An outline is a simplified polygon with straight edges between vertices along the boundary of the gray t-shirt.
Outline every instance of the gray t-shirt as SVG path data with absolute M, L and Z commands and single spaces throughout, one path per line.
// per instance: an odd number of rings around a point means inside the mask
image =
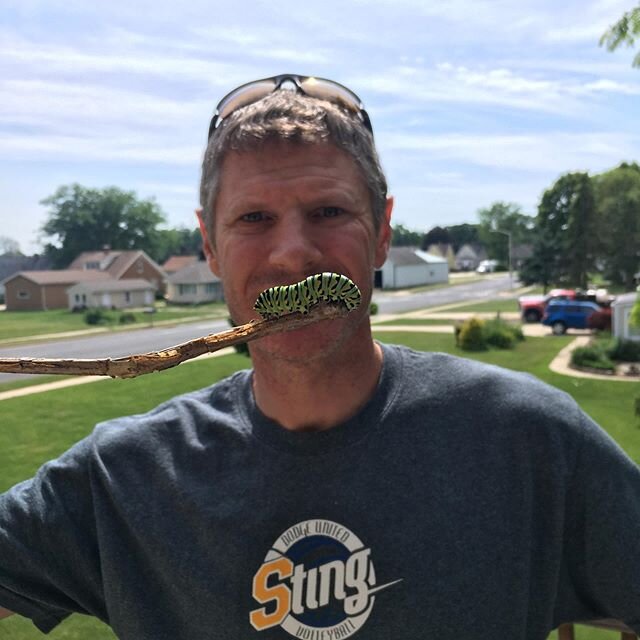
M 281 639 L 331 640 L 350 637 L 378 640 L 516 639 L 543 640 L 559 622 L 607 617 L 621 619 L 640 633 L 640 470 L 566 395 L 527 376 L 440 354 L 419 353 L 385 345 L 383 370 L 376 394 L 357 416 L 333 429 L 314 433 L 290 433 L 263 416 L 253 401 L 250 371 L 240 372 L 211 387 L 170 400 L 149 413 L 100 423 L 89 437 L 0 498 L 0 605 L 31 618 L 45 632 L 73 611 L 91 614 L 110 624 L 122 640 Z

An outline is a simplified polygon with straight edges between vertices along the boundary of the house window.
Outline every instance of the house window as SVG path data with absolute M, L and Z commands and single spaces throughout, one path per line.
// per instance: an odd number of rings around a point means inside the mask
M 30 299 L 30 292 L 26 290 L 18 290 L 17 293 L 17 298 L 21 300 L 26 300 Z
M 205 288 L 205 292 L 208 294 L 212 294 L 216 293 L 217 289 L 217 283 L 206 283 Z
M 96 261 L 89 261 L 84 264 L 85 271 L 86 270 L 99 270 L 100 268 L 100 262 Z
M 178 286 L 180 296 L 181 295 L 197 294 L 197 286 L 194 284 L 179 284 Z
M 129 291 L 126 291 L 125 294 L 125 302 L 128 303 L 131 301 L 131 295 Z

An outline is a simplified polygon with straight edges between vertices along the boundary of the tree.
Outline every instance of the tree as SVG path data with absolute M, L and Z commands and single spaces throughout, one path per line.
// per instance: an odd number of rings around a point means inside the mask
M 485 246 L 489 258 L 497 260 L 504 265 L 508 264 L 509 258 L 509 241 L 505 233 L 511 234 L 511 246 L 529 242 L 531 238 L 531 232 L 534 222 L 533 218 L 522 213 L 520 206 L 514 203 L 496 202 L 488 208 L 478 210 L 479 225 L 478 232 L 481 243 Z
M 429 230 L 422 239 L 421 249 L 426 250 L 433 245 L 445 245 L 451 243 L 451 239 L 447 229 L 439 226 L 436 226 Z
M 611 283 L 622 285 L 629 290 L 634 286 L 634 276 L 640 269 L 640 165 L 622 163 L 619 167 L 597 176 L 593 180 L 600 225 L 600 259 L 605 275 Z
M 0 236 L 0 255 L 22 255 L 19 244 L 16 240 L 7 236 Z
M 538 214 L 535 220 L 536 232 L 543 235 L 546 252 L 556 251 L 558 258 L 554 263 L 550 282 L 561 283 L 586 288 L 588 284 L 588 273 L 595 269 L 598 245 L 597 222 L 592 182 L 587 173 L 569 173 L 559 178 L 550 189 L 545 191 L 538 209 Z M 534 259 L 540 261 L 543 257 L 534 255 Z
M 114 187 L 102 189 L 90 189 L 77 184 L 59 187 L 55 193 L 40 203 L 49 207 L 47 220 L 41 228 L 43 237 L 54 239 L 45 245 L 45 252 L 56 267 L 65 268 L 80 252 L 100 249 L 106 245 L 114 249 L 125 250 L 139 249 L 145 251 L 152 257 L 156 256 L 160 241 L 160 235 L 157 226 L 165 221 L 165 215 L 154 200 L 139 200 L 134 192 L 126 192 Z
M 202 255 L 202 238 L 198 228 L 188 229 L 184 227 L 177 228 L 163 229 L 159 231 L 159 242 L 157 252 L 154 258 L 157 262 L 162 263 L 166 261 L 171 255 Z
M 519 279 L 524 285 L 541 284 L 545 294 L 552 284 L 557 281 L 561 272 L 561 252 L 557 238 L 548 230 L 543 228 L 532 231 L 532 240 L 533 252 L 531 257 L 525 260 L 519 271 Z
M 640 5 L 624 13 L 621 19 L 610 27 L 603 35 L 600 40 L 600 46 L 605 45 L 609 51 L 614 51 L 622 44 L 633 47 L 636 37 L 640 36 Z M 632 64 L 635 67 L 640 67 L 640 51 L 634 58 Z
M 420 247 L 423 237 L 423 233 L 419 231 L 411 230 L 401 224 L 392 226 L 392 246 L 405 246 Z
M 446 229 L 449 235 L 450 241 L 453 246 L 455 253 L 465 244 L 476 244 L 480 242 L 479 236 L 478 225 L 476 224 L 462 223 L 462 224 L 447 226 Z

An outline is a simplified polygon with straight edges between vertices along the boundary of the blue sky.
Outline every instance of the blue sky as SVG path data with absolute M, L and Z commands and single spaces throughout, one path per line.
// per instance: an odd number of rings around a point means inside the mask
M 625 161 L 640 161 L 640 70 L 631 68 L 632 51 L 624 48 L 612 54 L 597 45 L 602 32 L 633 6 L 633 1 L 481 0 L 325 0 L 322 5 L 300 1 L 188 2 L 147 1 L 2 0 L 0 18 L 0 234 L 17 240 L 24 252 L 38 251 L 39 230 L 47 212 L 39 202 L 61 185 L 76 182 L 93 188 L 114 185 L 156 199 L 167 215 L 169 226 L 195 226 L 200 161 L 210 118 L 218 98 L 245 81 L 284 72 L 332 77 L 360 94 L 372 118 L 378 147 L 396 202 L 395 221 L 415 229 L 475 221 L 477 210 L 499 200 L 514 202 L 533 215 L 542 192 L 562 173 L 581 170 L 597 173 Z

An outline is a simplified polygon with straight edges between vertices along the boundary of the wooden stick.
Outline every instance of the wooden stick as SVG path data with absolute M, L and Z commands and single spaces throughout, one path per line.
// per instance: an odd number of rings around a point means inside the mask
M 318 321 L 341 317 L 349 313 L 343 305 L 318 304 L 306 315 L 291 313 L 278 318 L 255 320 L 228 330 L 199 338 L 159 351 L 116 358 L 88 359 L 8 358 L 0 358 L 0 373 L 87 375 L 101 375 L 116 378 L 130 378 L 173 367 L 187 360 L 234 345 L 247 342 L 277 333 L 294 330 Z

